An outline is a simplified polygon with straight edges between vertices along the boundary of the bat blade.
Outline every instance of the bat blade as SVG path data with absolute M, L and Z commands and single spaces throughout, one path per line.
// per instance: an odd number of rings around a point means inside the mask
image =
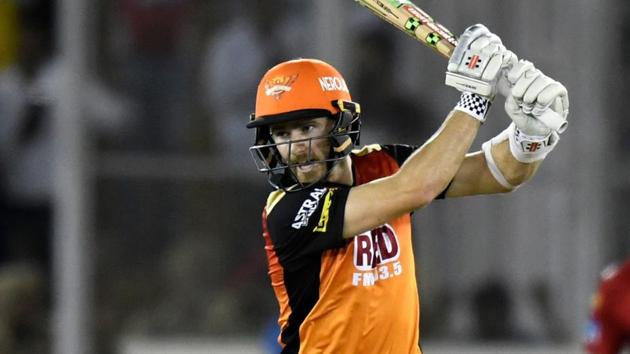
M 448 29 L 437 22 L 430 15 L 408 0 L 355 0 L 355 1 L 383 19 L 409 35 L 415 39 L 423 43 L 445 57 L 449 59 L 457 43 L 457 39 Z

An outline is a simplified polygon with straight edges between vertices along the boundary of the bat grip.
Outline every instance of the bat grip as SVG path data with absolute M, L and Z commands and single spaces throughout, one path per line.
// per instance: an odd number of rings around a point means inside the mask
M 546 109 L 541 115 L 535 116 L 539 120 L 549 128 L 559 134 L 561 134 L 566 130 L 568 123 L 566 119 L 556 112 L 550 109 Z

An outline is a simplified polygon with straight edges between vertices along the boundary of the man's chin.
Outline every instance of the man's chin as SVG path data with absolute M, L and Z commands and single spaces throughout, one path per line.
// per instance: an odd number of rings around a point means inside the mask
M 323 166 L 316 164 L 302 166 L 295 168 L 294 172 L 298 178 L 299 182 L 303 184 L 307 184 L 314 183 L 320 180 L 324 177 L 325 173 Z

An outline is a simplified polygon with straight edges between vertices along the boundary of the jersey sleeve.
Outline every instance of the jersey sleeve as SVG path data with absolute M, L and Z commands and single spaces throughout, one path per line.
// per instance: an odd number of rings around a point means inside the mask
M 394 145 L 382 145 L 382 148 L 391 156 L 396 160 L 399 166 L 401 166 L 411 154 L 417 150 L 421 146 L 412 145 L 396 144 Z
M 346 186 L 324 186 L 320 185 L 297 192 L 286 193 L 269 214 L 267 218 L 267 226 L 272 243 L 281 264 L 288 270 L 296 270 L 310 261 L 314 257 L 319 257 L 323 251 L 342 247 L 346 245 L 346 241 L 343 237 L 343 225 L 345 214 L 345 206 L 350 188 Z
M 422 146 L 414 145 L 394 144 L 396 145 L 382 145 L 382 148 L 391 156 L 396 160 L 400 167 L 415 151 Z M 443 199 L 446 197 L 446 193 L 450 186 L 452 182 L 451 180 L 447 186 L 435 199 Z

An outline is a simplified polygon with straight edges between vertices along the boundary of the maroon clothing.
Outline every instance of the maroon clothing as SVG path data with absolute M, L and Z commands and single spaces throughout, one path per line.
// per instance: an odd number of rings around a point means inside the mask
M 586 348 L 589 353 L 594 354 L 615 354 L 620 353 L 624 344 L 630 345 L 630 261 L 626 261 L 622 266 L 605 270 L 602 275 L 602 280 L 599 288 L 593 300 L 593 310 L 592 317 L 587 329 L 587 337 Z

